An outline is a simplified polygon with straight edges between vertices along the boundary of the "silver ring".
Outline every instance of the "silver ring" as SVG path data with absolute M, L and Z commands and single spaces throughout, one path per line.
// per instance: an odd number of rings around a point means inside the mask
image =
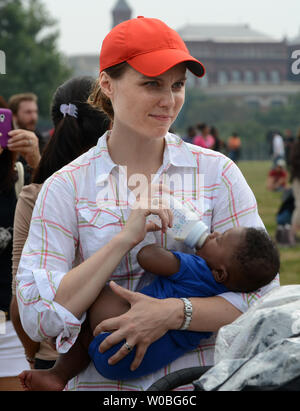
M 131 352 L 133 348 L 133 347 L 126 342 L 128 341 L 125 341 L 124 345 L 129 353 L 130 352 Z

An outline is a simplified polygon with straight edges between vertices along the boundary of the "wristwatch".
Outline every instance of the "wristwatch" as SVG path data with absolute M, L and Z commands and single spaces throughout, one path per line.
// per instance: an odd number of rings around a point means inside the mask
M 191 301 L 187 298 L 179 298 L 183 301 L 184 305 L 184 319 L 182 327 L 181 326 L 180 330 L 187 330 L 189 327 L 192 319 L 193 307 Z

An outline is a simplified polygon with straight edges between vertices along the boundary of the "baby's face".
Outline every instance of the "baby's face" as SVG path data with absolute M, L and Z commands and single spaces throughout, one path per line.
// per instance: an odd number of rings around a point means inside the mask
M 232 255 L 243 240 L 246 231 L 245 227 L 239 227 L 230 229 L 223 233 L 215 232 L 211 233 L 207 238 L 202 248 L 196 251 L 196 255 L 197 255 L 203 258 L 211 269 L 218 269 L 222 266 L 229 270 L 232 264 Z

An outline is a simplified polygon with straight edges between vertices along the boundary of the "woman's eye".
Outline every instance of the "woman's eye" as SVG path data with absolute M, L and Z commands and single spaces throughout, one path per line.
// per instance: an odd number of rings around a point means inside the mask
M 145 85 L 151 87 L 155 87 L 159 86 L 159 83 L 156 81 L 149 81 L 145 83 Z
M 180 89 L 185 86 L 183 85 L 186 84 L 182 81 L 174 83 L 173 88 L 176 89 Z

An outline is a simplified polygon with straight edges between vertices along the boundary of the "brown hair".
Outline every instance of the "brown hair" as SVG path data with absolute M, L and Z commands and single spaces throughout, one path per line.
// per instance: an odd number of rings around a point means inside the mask
M 106 132 L 110 125 L 110 121 L 104 113 L 86 103 L 88 97 L 95 83 L 94 79 L 88 76 L 80 76 L 69 80 L 62 84 L 56 91 L 53 97 L 51 108 L 51 116 L 55 127 L 53 135 L 48 142 L 42 154 L 42 156 L 33 178 L 34 183 L 41 184 L 55 172 L 97 144 L 99 137 Z M 60 109 L 60 105 L 69 103 L 76 105 L 77 109 L 77 118 L 68 115 L 64 116 Z
M 12 113 L 16 115 L 18 112 L 21 102 L 26 101 L 33 101 L 37 103 L 38 99 L 36 95 L 33 93 L 22 93 L 20 94 L 16 94 L 10 97 L 9 102 L 8 100 L 8 105 L 12 112 Z
M 114 118 L 114 114 L 113 107 L 111 101 L 102 91 L 100 86 L 99 81 L 96 81 L 91 94 L 88 99 L 88 103 L 94 108 L 98 109 L 106 113 L 112 121 Z M 108 68 L 104 70 L 111 78 L 116 79 L 121 77 L 124 73 L 128 67 L 128 62 L 123 62 L 116 65 Z

